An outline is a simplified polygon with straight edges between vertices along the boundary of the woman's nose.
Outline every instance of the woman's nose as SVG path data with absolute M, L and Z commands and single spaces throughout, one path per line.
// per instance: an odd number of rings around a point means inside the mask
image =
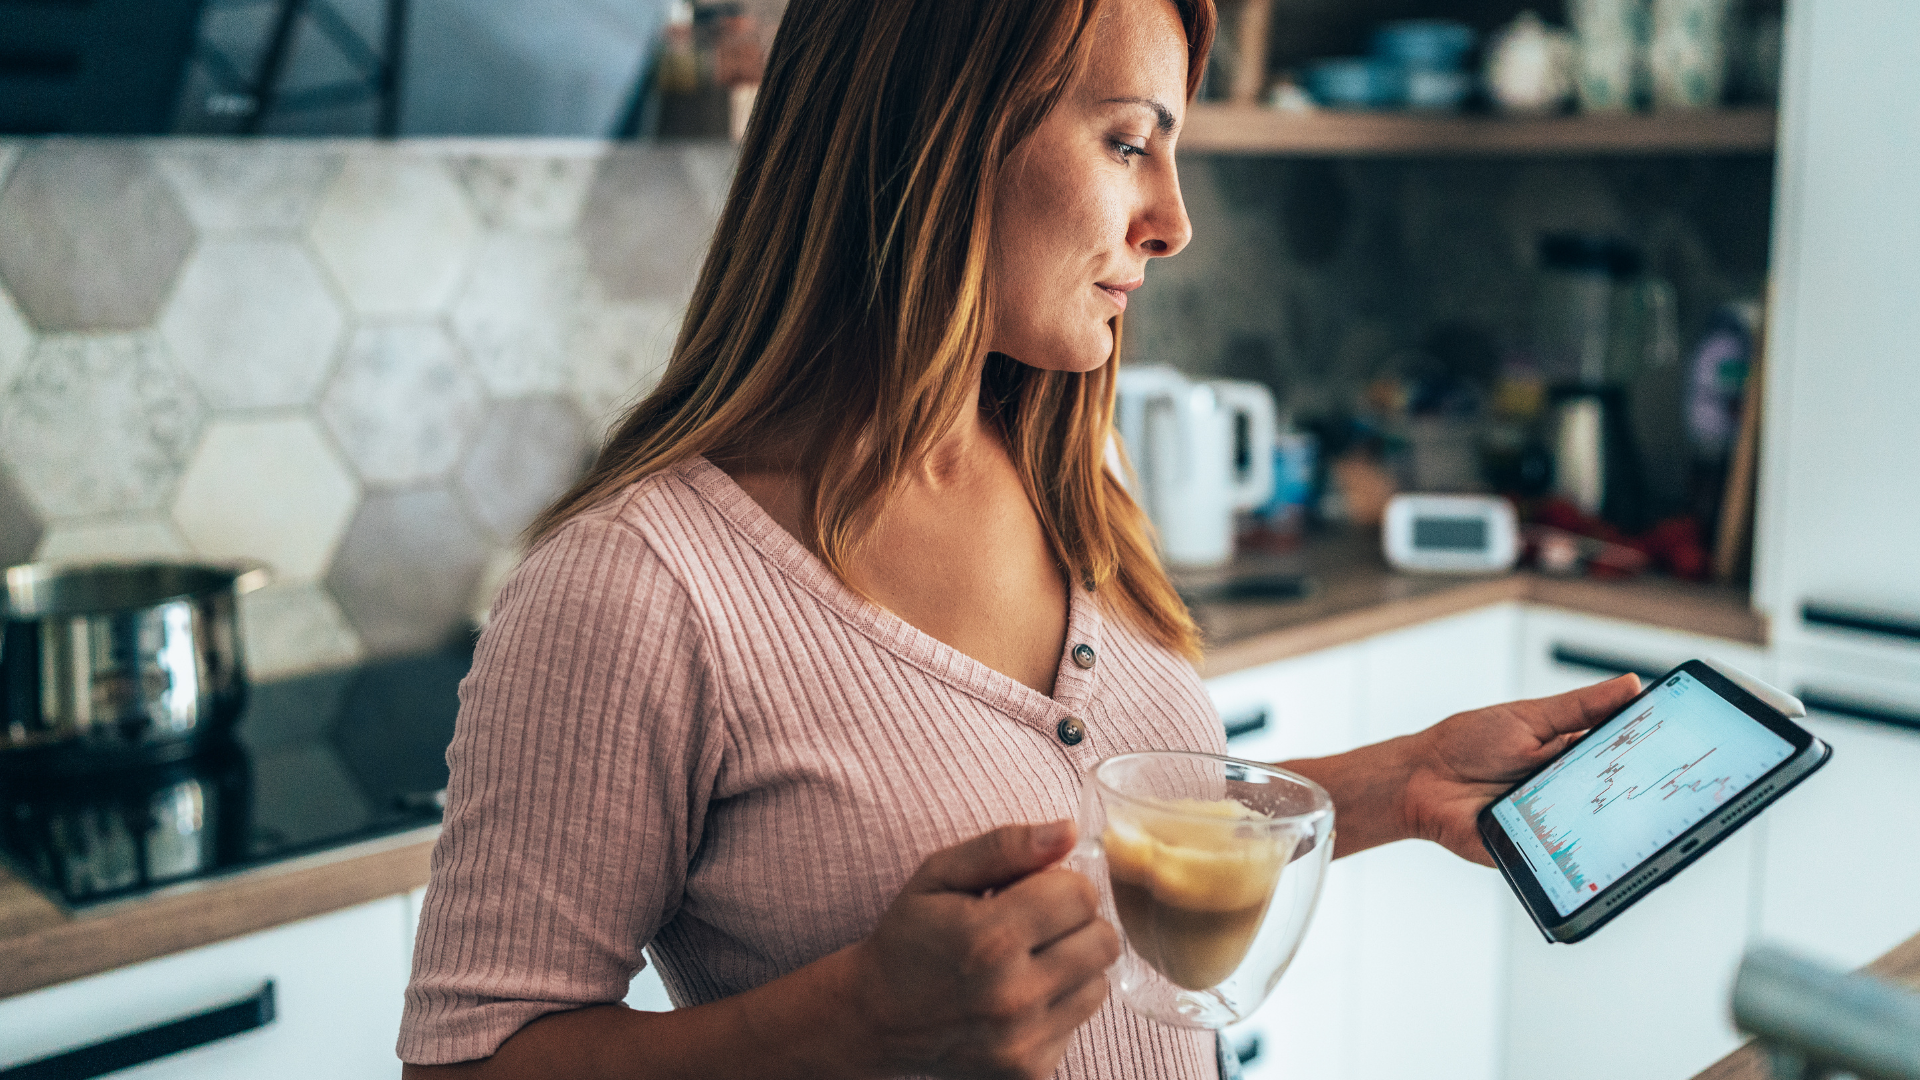
M 1177 179 L 1169 170 L 1169 177 L 1153 191 L 1136 219 L 1133 239 L 1136 246 L 1150 257 L 1164 257 L 1176 254 L 1188 244 L 1192 235 L 1191 223 L 1184 206 Z

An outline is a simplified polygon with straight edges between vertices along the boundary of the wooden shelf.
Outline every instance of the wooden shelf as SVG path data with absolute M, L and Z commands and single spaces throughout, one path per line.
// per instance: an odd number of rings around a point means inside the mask
M 1772 109 L 1739 109 L 1646 115 L 1515 118 L 1387 112 L 1326 111 L 1291 113 L 1244 105 L 1197 103 L 1190 107 L 1178 146 L 1185 152 L 1291 156 L 1443 156 L 1705 154 L 1770 154 L 1774 147 L 1776 116 Z

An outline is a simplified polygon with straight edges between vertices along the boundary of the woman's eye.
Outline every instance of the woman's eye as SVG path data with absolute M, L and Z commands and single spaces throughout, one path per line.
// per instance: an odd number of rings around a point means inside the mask
M 1135 156 L 1145 156 L 1145 148 L 1120 140 L 1111 140 L 1111 145 L 1118 157 L 1124 162 Z

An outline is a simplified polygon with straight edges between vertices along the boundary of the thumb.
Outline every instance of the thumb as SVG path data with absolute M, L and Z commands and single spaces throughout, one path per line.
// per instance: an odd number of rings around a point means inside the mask
M 924 892 L 950 891 L 976 893 L 1003 887 L 1057 862 L 1072 849 L 1077 832 L 1071 819 L 1045 823 L 1004 826 L 934 853 L 925 860 L 905 891 Z
M 1630 673 L 1570 692 L 1567 696 L 1574 707 L 1553 718 L 1553 726 L 1557 732 L 1564 733 L 1589 729 L 1605 720 L 1640 692 L 1641 684 L 1637 675 Z

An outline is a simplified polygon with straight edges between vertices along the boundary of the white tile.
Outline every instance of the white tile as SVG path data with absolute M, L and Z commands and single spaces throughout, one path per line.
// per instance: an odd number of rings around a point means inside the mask
M 310 230 L 313 245 L 355 311 L 364 315 L 402 315 L 434 313 L 453 297 L 479 226 L 462 190 L 439 162 L 387 149 L 368 149 L 350 154 L 324 196 Z
M 205 407 L 189 383 L 176 372 L 157 336 L 141 334 L 91 336 L 61 335 L 41 339 L 19 375 L 0 397 L 0 444 L 18 480 L 48 519 L 163 509 L 201 429 Z
M 451 314 L 452 324 L 490 394 L 499 399 L 564 391 L 579 321 L 576 312 L 587 283 L 584 255 L 570 239 L 505 232 L 490 234 L 480 246 Z
M 10 384 L 23 367 L 35 341 L 35 334 L 19 311 L 4 286 L 0 284 L 0 394 Z
M 459 349 L 436 322 L 367 325 L 354 334 L 321 402 L 321 414 L 363 480 L 371 484 L 397 485 L 428 481 L 447 473 L 458 461 L 486 409 L 483 387 L 467 370 Z
M 521 231 L 563 232 L 571 228 L 578 218 L 597 165 L 597 156 L 572 155 L 564 156 L 508 156 L 476 155 L 451 162 L 452 173 L 464 187 L 483 221 L 492 228 Z
M 692 185 L 710 214 L 716 221 L 723 208 L 737 167 L 738 147 L 730 141 L 715 140 L 686 143 L 681 149 L 682 165 Z
M 469 618 L 474 626 L 484 627 L 488 621 L 492 605 L 500 590 L 520 564 L 523 556 L 516 546 L 495 549 L 483 568 L 468 609 Z
M 570 393 L 591 424 L 596 444 L 631 404 L 652 389 L 665 369 L 682 322 L 683 309 L 658 301 L 587 303 L 579 310 Z
M 187 264 L 174 293 L 161 314 L 160 329 L 178 362 L 212 405 L 224 408 L 263 408 L 307 404 L 317 395 L 341 336 L 345 322 L 321 274 L 301 245 L 289 240 L 236 238 L 203 240 Z
M 156 558 L 180 558 L 192 555 L 192 550 L 166 517 L 161 515 L 138 515 L 53 522 L 34 555 L 36 561 L 69 563 Z
M 210 558 L 257 559 L 272 567 L 276 581 L 299 582 L 321 575 L 358 502 L 359 491 L 350 473 L 313 420 L 303 416 L 222 419 L 211 424 L 182 480 L 172 513 L 175 523 L 197 553 Z
M 177 193 L 190 219 L 203 233 L 252 232 L 297 233 L 306 227 L 328 183 L 340 166 L 341 154 L 307 141 L 288 140 L 169 139 L 157 141 L 150 146 L 157 168 Z
M 301 673 L 353 664 L 364 656 L 364 647 L 331 596 L 318 584 L 273 584 L 240 598 L 240 623 L 248 673 L 255 679 L 281 678 Z

